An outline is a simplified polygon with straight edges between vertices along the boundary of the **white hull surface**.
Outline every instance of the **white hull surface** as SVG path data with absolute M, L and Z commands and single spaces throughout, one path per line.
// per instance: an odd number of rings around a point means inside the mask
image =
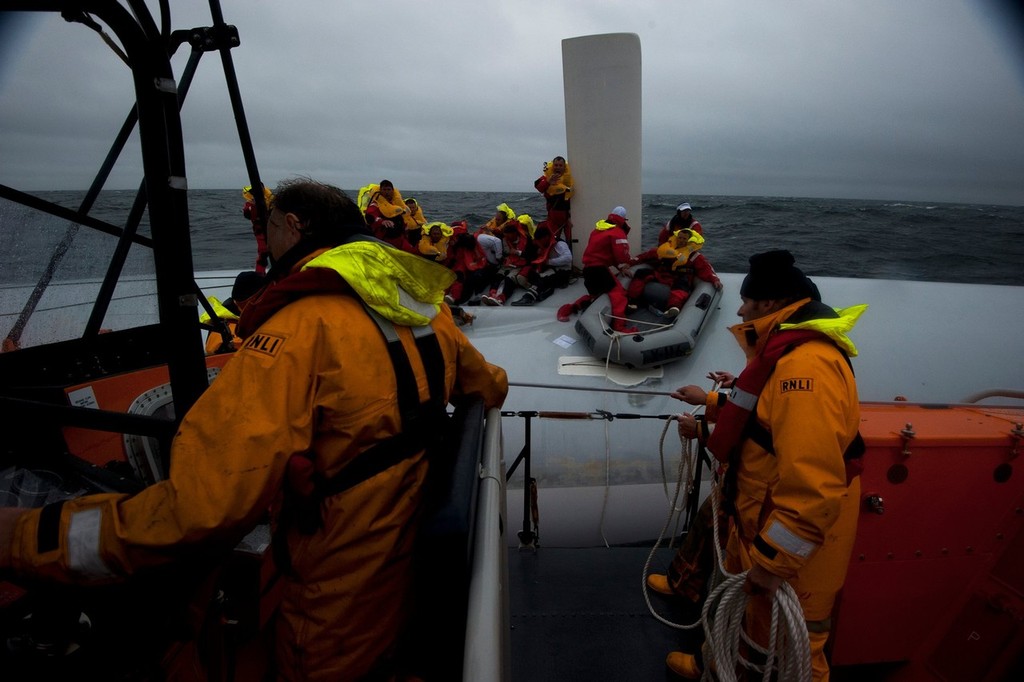
M 814 277 L 824 301 L 838 308 L 866 302 L 869 306 L 851 335 L 861 353 L 853 360 L 861 401 L 888 402 L 900 395 L 915 403 L 957 403 L 988 389 L 1024 386 L 1024 368 L 1018 339 L 1024 338 L 1024 318 L 1009 312 L 1022 310 L 1024 288 L 1016 287 Z M 628 543 L 658 536 L 668 512 L 659 453 L 664 451 L 669 494 L 673 492 L 681 445 L 673 427 L 662 440 L 665 423 L 657 419 L 616 419 L 609 421 L 531 420 L 532 475 L 538 479 L 541 543 L 549 547 Z M 653 370 L 614 369 L 616 379 L 559 372 L 562 358 L 587 355 L 571 324 L 559 323 L 553 313 L 560 303 L 573 300 L 580 291 L 560 292 L 543 303 L 545 308 L 520 309 L 482 308 L 467 334 L 490 360 L 506 368 L 513 386 L 504 407 L 506 411 L 573 411 L 654 416 L 693 410 L 665 394 L 688 383 L 710 388 L 708 370 L 741 371 L 745 359 L 727 327 L 737 322 L 741 274 L 720 274 L 725 287 L 720 304 L 691 356 Z M 511 461 L 523 442 L 522 420 L 505 419 L 506 461 Z M 522 499 L 510 490 L 510 523 L 522 518 Z M 636 394 L 621 392 L 633 381 Z M 597 359 L 598 373 L 606 364 Z M 529 385 L 558 386 L 538 389 Z
M 727 327 L 738 321 L 740 274 L 720 274 L 725 289 L 692 354 L 661 367 L 633 370 L 590 355 L 573 324 L 557 322 L 555 310 L 583 293 L 581 280 L 532 307 L 467 307 L 476 320 L 462 329 L 489 360 L 507 369 L 512 387 L 503 409 L 507 413 L 557 413 L 559 418 L 531 417 L 531 476 L 537 479 L 540 541 L 543 546 L 586 546 L 638 542 L 658 536 L 668 513 L 666 491 L 673 493 L 681 446 L 674 429 L 662 417 L 693 409 L 666 394 L 688 383 L 710 388 L 706 372 L 719 369 L 739 372 L 745 360 Z M 838 308 L 866 302 L 869 306 L 851 335 L 861 353 L 853 360 L 862 402 L 888 402 L 900 395 L 915 403 L 958 403 L 989 389 L 1024 387 L 1024 371 L 1019 340 L 1024 337 L 1024 317 L 1014 313 L 1024 305 L 1024 288 L 1018 287 L 815 277 L 824 301 Z M 48 329 L 79 330 L 89 311 L 81 303 L 82 283 L 50 285 L 44 311 L 38 311 L 25 333 L 30 339 L 37 323 Z M 124 303 L 133 313 L 106 320 L 103 326 L 115 328 L 130 317 L 132 326 L 155 320 L 151 281 L 137 280 L 137 291 L 121 290 Z M 503 425 L 506 464 L 511 464 L 525 444 L 525 418 L 508 416 Z M 508 520 L 513 529 L 520 528 L 523 516 L 522 479 L 524 466 L 520 465 L 510 481 Z M 196 279 L 207 295 L 227 298 L 235 272 L 201 273 Z M 615 418 L 600 418 L 601 411 Z

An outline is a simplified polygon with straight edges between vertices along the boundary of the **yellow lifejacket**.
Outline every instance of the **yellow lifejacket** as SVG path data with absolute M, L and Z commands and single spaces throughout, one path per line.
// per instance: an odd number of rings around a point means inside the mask
M 434 222 L 423 225 L 421 238 L 418 244 L 418 248 L 421 254 L 431 257 L 435 260 L 440 261 L 444 260 L 447 256 L 448 245 L 451 237 L 454 233 L 453 228 L 442 222 Z M 440 228 L 442 235 L 441 239 L 434 243 L 430 237 L 430 233 L 435 226 Z
M 531 216 L 527 214 L 523 214 L 514 219 L 526 228 L 529 236 L 532 240 L 536 231 L 536 226 Z
M 421 207 L 415 199 L 411 198 L 406 201 L 411 201 L 415 207 L 410 213 L 410 217 L 412 221 L 421 226 L 427 223 Z
M 406 200 L 401 198 L 401 194 L 397 187 L 394 188 L 394 193 L 391 197 L 390 202 L 384 195 L 379 186 L 376 194 L 374 195 L 373 202 L 381 210 L 381 214 L 386 218 L 390 219 L 409 215 L 409 208 L 406 204 Z M 410 225 L 408 221 L 405 226 L 411 228 L 417 226 L 416 222 Z
M 239 316 L 224 306 L 222 302 L 217 298 L 209 295 L 208 300 L 217 316 L 222 320 L 238 320 Z M 208 324 L 212 319 L 208 312 L 203 312 L 200 318 L 200 324 Z
M 374 199 L 376 194 L 379 193 L 379 185 L 374 183 L 363 186 L 359 190 L 357 196 L 357 204 L 361 212 L 365 215 L 367 209 Z
M 560 179 L 557 183 L 549 185 L 545 193 L 549 195 L 564 194 L 564 199 L 571 199 L 574 191 L 574 183 L 569 163 L 565 161 L 565 171 Z M 544 163 L 544 175 L 549 181 L 553 173 L 553 161 Z
M 263 189 L 265 204 L 268 208 L 273 201 L 274 196 L 270 189 L 264 184 Z M 243 187 L 242 195 L 246 200 L 248 202 L 253 202 L 254 198 L 251 185 Z
M 673 232 L 667 241 L 659 246 L 657 252 L 659 260 L 673 260 L 672 268 L 676 269 L 685 266 L 696 252 L 700 250 L 704 244 L 705 240 L 701 234 L 689 229 L 681 229 Z

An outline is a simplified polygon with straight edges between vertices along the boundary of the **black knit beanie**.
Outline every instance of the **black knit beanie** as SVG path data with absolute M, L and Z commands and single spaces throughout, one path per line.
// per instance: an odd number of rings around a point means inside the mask
M 754 255 L 749 258 L 750 269 L 743 281 L 740 292 L 741 296 L 753 300 L 776 300 L 794 298 L 816 297 L 816 288 L 800 269 L 794 266 L 795 258 L 788 250 L 775 250 Z

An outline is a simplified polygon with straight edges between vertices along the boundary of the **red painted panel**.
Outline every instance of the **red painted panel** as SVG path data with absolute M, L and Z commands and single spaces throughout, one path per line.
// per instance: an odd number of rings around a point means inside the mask
M 862 499 L 881 497 L 884 512 L 876 515 L 863 506 L 846 583 L 838 601 L 833 634 L 832 661 L 835 666 L 908 660 L 900 679 L 984 679 L 984 669 L 978 658 L 991 657 L 992 641 L 1005 642 L 1020 634 L 1009 624 L 1016 616 L 1012 608 L 995 615 L 974 603 L 1004 593 L 997 602 L 1017 604 L 1017 596 L 1007 602 L 1008 590 L 1021 590 L 1024 576 L 1024 458 L 1014 459 L 1012 429 L 1024 419 L 1023 410 L 968 408 L 928 408 L 912 405 L 864 405 L 861 430 L 868 447 L 862 479 Z M 973 666 L 981 677 L 966 677 L 958 666 L 961 659 Z M 899 433 L 909 425 L 915 436 L 907 442 Z M 984 632 L 984 643 L 963 637 Z M 953 677 L 944 678 L 943 665 L 954 671 Z M 966 643 L 960 653 L 946 649 Z

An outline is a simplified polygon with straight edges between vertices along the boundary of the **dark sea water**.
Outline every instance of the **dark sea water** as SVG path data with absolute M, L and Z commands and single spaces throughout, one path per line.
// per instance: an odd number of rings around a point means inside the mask
M 644 248 L 654 245 L 658 231 L 681 201 L 689 201 L 706 234 L 705 254 L 720 272 L 745 272 L 750 254 L 776 248 L 787 248 L 796 255 L 798 264 L 810 275 L 994 284 L 1024 286 L 1024 207 L 989 205 L 823 199 L 719 196 L 687 196 L 647 194 L 643 197 L 642 231 Z M 240 190 L 193 190 L 189 203 L 194 266 L 196 270 L 251 269 L 256 254 L 249 221 L 242 216 L 243 199 Z M 506 202 L 519 213 L 528 213 L 539 221 L 545 213 L 539 193 L 421 192 L 403 190 L 403 196 L 417 198 L 428 220 L 452 221 L 465 218 L 473 231 L 491 218 L 498 203 Z M 34 281 L 38 266 L 24 263 L 25 254 L 48 254 L 67 228 L 48 226 L 12 243 L 10 221 L 20 219 L 11 204 L 3 200 L 0 204 L 0 225 L 7 250 L 0 254 L 0 281 Z M 121 226 L 135 193 L 129 191 L 104 191 L 90 214 Z M 46 192 L 39 195 L 73 209 L 78 206 L 82 192 Z M 82 228 L 75 243 L 111 239 Z M 69 257 L 61 269 L 67 277 L 83 259 L 81 255 Z M 584 242 L 592 225 L 575 225 L 575 235 Z

